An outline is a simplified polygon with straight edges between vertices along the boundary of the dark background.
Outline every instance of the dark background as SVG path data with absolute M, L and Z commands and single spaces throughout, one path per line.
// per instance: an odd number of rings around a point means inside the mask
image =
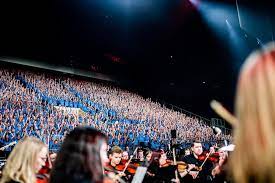
M 84 69 L 93 72 L 98 72 L 115 76 L 120 86 L 136 91 L 146 97 L 150 97 L 158 101 L 173 104 L 187 110 L 206 117 L 215 117 L 209 106 L 209 102 L 213 99 L 217 99 L 232 111 L 233 105 L 235 86 L 240 67 L 248 53 L 273 39 L 274 33 L 274 13 L 273 5 L 270 1 L 264 0 L 257 2 L 242 0 L 238 1 L 242 30 L 239 26 L 236 1 L 228 0 L 212 1 L 201 0 L 194 4 L 187 0 L 54 0 L 27 0 L 21 1 L 9 0 L 0 2 L 0 56 L 6 56 L 29 59 L 52 64 Z

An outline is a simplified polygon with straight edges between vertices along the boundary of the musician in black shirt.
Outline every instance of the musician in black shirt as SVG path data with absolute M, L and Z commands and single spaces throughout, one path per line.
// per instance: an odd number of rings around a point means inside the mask
M 207 183 L 212 181 L 211 171 L 212 171 L 213 166 L 212 162 L 208 161 L 208 160 L 203 164 L 203 160 L 199 160 L 199 156 L 202 155 L 203 151 L 201 142 L 197 141 L 196 141 L 192 143 L 192 148 L 191 146 L 192 153 L 189 155 L 182 157 L 181 160 L 182 161 L 186 163 L 190 166 L 194 166 L 196 167 L 190 170 L 192 171 L 187 170 L 187 174 L 184 179 L 188 179 L 190 182 L 190 177 L 194 178 L 193 179 L 193 182 L 198 183 Z M 202 163 L 203 165 L 202 167 L 201 168 Z

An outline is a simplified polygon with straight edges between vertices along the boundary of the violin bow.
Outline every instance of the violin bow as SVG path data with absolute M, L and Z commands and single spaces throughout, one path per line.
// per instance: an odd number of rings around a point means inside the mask
M 199 170 L 201 170 L 204 165 L 209 157 L 210 155 L 211 154 L 213 153 L 209 153 L 208 154 L 203 162 L 199 167 Z
M 9 144 L 4 146 L 0 148 L 0 151 L 3 151 L 7 148 L 11 146 L 16 144 L 18 142 L 15 141 L 10 143 Z
M 130 158 L 126 164 L 126 165 L 123 170 L 122 172 L 123 174 L 126 170 L 134 155 L 136 154 L 138 148 L 137 146 Z
M 175 165 L 177 165 L 176 160 L 175 152 L 175 148 L 173 148 L 173 160 Z M 176 168 L 175 173 L 175 177 L 177 182 L 179 180 L 178 176 L 178 172 Z

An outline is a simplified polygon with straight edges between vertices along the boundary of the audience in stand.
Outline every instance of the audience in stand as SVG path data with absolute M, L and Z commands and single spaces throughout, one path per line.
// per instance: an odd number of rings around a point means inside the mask
M 4 69 L 0 69 L 0 144 L 6 145 L 13 141 L 17 141 L 26 136 L 35 136 L 48 145 L 50 150 L 56 152 L 58 151 L 67 133 L 78 126 L 87 125 L 102 131 L 108 135 L 108 144 L 112 146 L 118 145 L 123 149 L 129 148 L 131 152 L 139 145 L 147 146 L 154 150 L 163 149 L 167 149 L 171 139 L 170 133 L 171 129 L 177 129 L 177 143 L 182 144 L 183 148 L 188 147 L 194 138 L 199 139 L 207 146 L 209 141 L 216 141 L 231 140 L 231 136 L 223 134 L 217 137 L 215 137 L 212 129 L 197 118 L 189 117 L 184 114 L 170 110 L 148 99 L 144 99 L 137 95 L 111 86 L 65 78 L 47 74 L 30 72 L 21 70 L 17 71 Z M 71 108 L 77 108 L 81 111 L 77 113 L 72 112 Z M 57 107 L 67 107 L 66 110 Z

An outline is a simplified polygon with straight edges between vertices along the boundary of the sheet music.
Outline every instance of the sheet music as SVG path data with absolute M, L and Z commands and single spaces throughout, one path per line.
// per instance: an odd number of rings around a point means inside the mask
M 132 182 L 133 183 L 142 183 L 142 182 L 147 171 L 147 168 L 145 167 L 138 167 L 135 174 L 133 179 Z

